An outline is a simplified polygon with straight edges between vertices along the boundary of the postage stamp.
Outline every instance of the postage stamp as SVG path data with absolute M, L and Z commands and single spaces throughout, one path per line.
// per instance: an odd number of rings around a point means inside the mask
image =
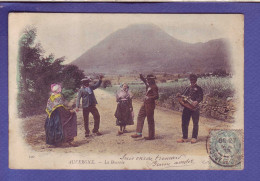
M 220 166 L 221 167 L 229 167 L 234 169 L 239 168 L 241 168 L 241 165 L 243 161 L 243 132 L 242 130 L 238 130 L 232 129 L 228 130 L 222 129 L 224 130 L 211 130 L 207 141 L 209 157 L 210 157 L 210 169 L 216 169 Z

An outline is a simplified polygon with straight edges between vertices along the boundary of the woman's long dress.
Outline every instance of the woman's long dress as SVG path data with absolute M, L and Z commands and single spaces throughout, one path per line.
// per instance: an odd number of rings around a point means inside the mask
M 50 145 L 58 145 L 65 142 L 69 142 L 73 140 L 76 135 L 77 137 L 77 117 L 75 112 L 73 113 L 66 109 L 62 106 L 56 108 L 52 111 L 50 115 L 48 115 L 45 121 L 45 123 L 46 143 Z
M 132 100 L 129 95 L 128 93 L 122 93 L 122 91 L 117 93 L 117 100 L 118 102 L 115 114 L 116 120 L 116 125 L 119 126 L 132 125 L 134 124 L 133 117 L 132 104 Z

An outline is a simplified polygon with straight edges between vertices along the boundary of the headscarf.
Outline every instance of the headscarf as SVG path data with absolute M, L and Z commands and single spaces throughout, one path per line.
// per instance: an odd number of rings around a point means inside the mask
M 61 89 L 62 91 L 61 86 L 60 84 L 51 84 L 51 91 L 54 95 L 55 94 L 61 93 Z
M 123 91 L 123 85 L 126 84 L 127 86 L 127 92 L 129 89 L 129 87 L 127 83 L 122 83 L 121 82 L 120 87 Z

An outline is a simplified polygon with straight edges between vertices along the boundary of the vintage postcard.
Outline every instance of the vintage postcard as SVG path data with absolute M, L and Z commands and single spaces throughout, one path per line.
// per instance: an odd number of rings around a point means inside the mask
M 121 170 L 244 170 L 244 16 L 240 14 L 117 14 L 87 13 L 9 13 L 8 22 L 8 40 L 9 58 L 8 62 L 9 96 L 9 169 L 44 169 Z

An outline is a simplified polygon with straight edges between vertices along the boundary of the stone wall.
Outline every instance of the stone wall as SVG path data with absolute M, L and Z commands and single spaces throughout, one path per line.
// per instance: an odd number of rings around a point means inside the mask
M 222 99 L 209 97 L 208 95 L 205 95 L 203 100 L 200 104 L 200 114 L 206 117 L 212 118 L 229 122 L 234 122 L 234 114 L 236 110 L 235 106 L 235 102 L 233 99 L 233 98 Z M 159 105 L 164 107 L 178 111 L 182 111 L 183 110 L 183 106 L 181 106 L 176 97 L 172 96 L 169 97 L 169 98 L 162 103 L 158 102 Z
M 216 119 L 232 122 L 234 121 L 234 114 L 236 110 L 235 106 L 235 102 L 233 99 L 233 98 L 222 99 L 212 98 L 208 96 L 205 96 L 203 101 L 200 105 L 201 114 L 207 117 L 211 117 Z

